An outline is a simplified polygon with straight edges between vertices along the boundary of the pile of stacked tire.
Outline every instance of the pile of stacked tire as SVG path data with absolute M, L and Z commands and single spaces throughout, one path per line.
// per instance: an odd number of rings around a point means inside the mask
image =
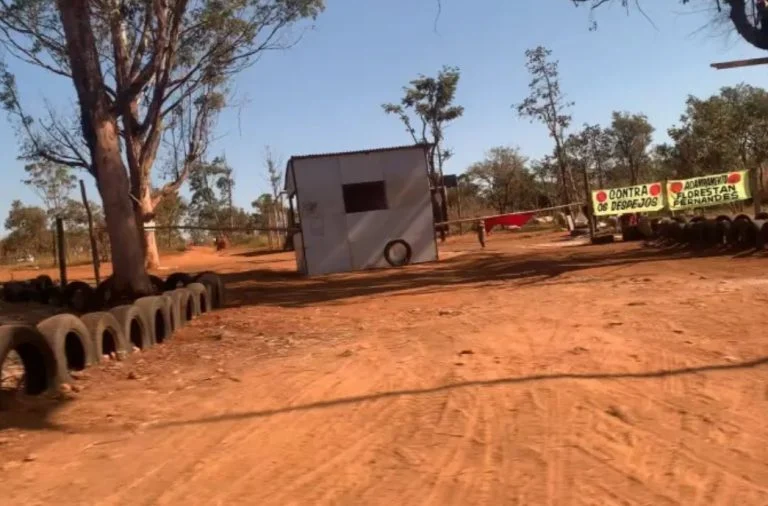
M 221 277 L 211 271 L 193 275 L 177 272 L 164 281 L 153 276 L 155 295 L 142 297 L 132 301 L 118 300 L 112 295 L 111 280 L 107 279 L 96 287 L 77 281 L 68 284 L 60 293 L 61 298 L 75 313 L 62 313 L 43 320 L 36 325 L 0 325 L 0 368 L 11 350 L 18 354 L 24 369 L 24 389 L 27 394 L 37 395 L 71 381 L 70 371 L 78 371 L 103 360 L 113 359 L 121 360 L 131 353 L 165 342 L 175 331 L 202 314 L 222 307 L 225 303 L 225 287 Z M 32 295 L 41 293 L 43 289 L 31 283 L 12 283 L 9 293 L 7 282 L 4 288 L 4 297 L 13 292 L 15 300 L 33 300 Z M 24 297 L 16 298 L 22 284 L 28 291 Z
M 685 246 L 698 249 L 715 248 L 726 248 L 738 250 L 747 250 L 751 249 L 764 250 L 768 242 L 768 213 L 761 213 L 753 217 L 743 214 L 732 216 L 722 215 L 715 218 L 698 216 L 688 219 L 684 217 L 665 218 L 659 221 L 655 234 L 659 244 L 667 246 Z

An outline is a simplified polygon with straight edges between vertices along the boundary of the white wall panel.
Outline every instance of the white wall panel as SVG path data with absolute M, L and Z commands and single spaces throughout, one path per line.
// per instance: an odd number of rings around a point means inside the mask
M 350 184 L 384 180 L 384 167 L 379 153 L 371 153 L 369 154 L 363 154 L 343 155 L 338 158 L 340 169 L 340 175 L 342 184 Z

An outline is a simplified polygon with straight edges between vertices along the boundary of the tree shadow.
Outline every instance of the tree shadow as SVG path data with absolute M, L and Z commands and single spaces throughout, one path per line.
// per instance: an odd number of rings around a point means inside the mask
M 153 430 L 181 426 L 270 417 L 281 414 L 303 412 L 335 407 L 352 405 L 364 402 L 395 398 L 420 396 L 473 387 L 490 387 L 532 383 L 572 380 L 608 381 L 627 380 L 659 379 L 680 376 L 757 368 L 768 364 L 768 356 L 738 363 L 722 364 L 713 364 L 673 369 L 666 369 L 651 371 L 629 372 L 563 373 L 542 374 L 484 380 L 472 380 L 435 386 L 427 388 L 394 390 L 364 395 L 346 397 L 274 409 L 258 410 L 239 413 L 230 413 L 197 419 L 173 421 L 152 425 Z
M 593 268 L 606 267 L 620 268 L 634 264 L 698 258 L 743 256 L 747 252 L 728 249 L 694 250 L 690 248 L 653 246 L 648 245 L 623 251 L 606 251 L 597 246 L 574 246 L 574 247 L 556 252 L 538 250 L 512 253 L 478 252 L 452 257 L 438 262 L 416 265 L 398 269 L 383 269 L 307 278 L 296 272 L 259 269 L 221 275 L 228 287 L 229 306 L 270 305 L 293 308 L 317 304 L 338 302 L 349 298 L 397 292 L 416 293 L 448 288 L 461 285 L 510 282 L 514 286 L 523 286 L 550 281 L 567 273 Z

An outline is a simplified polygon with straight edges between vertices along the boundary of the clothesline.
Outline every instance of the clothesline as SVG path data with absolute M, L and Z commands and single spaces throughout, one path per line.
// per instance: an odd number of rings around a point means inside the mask
M 555 206 L 544 208 L 500 214 L 469 218 L 465 218 L 437 223 L 434 226 L 441 226 L 465 223 L 473 223 L 482 220 L 489 220 L 511 216 L 533 214 L 571 207 L 584 205 L 580 202 L 568 204 Z

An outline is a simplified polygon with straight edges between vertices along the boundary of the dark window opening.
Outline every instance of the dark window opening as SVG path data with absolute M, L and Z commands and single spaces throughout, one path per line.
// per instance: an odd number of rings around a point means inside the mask
M 374 181 L 370 182 L 342 185 L 345 210 L 347 214 L 383 210 L 388 209 L 385 181 Z

